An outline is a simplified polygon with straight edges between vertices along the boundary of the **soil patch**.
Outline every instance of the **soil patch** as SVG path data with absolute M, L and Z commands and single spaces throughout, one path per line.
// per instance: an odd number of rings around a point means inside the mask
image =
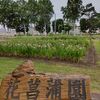
M 92 100 L 100 100 L 100 94 L 94 93 L 92 93 L 91 96 L 92 96 Z

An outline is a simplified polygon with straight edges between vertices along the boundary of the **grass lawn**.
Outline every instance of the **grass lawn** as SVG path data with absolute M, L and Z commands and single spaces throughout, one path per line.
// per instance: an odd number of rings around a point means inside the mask
M 100 65 L 100 40 L 94 40 L 94 44 L 96 49 L 96 52 L 98 59 L 97 63 Z
M 97 54 L 100 54 L 100 40 L 94 40 L 94 44 L 96 48 Z
M 94 38 L 96 38 L 100 39 L 100 34 L 96 35 L 93 35 Z
M 37 72 L 41 72 L 42 74 L 42 72 L 47 73 L 56 73 L 71 74 L 78 74 L 87 75 L 91 76 L 91 86 L 92 92 L 95 92 L 100 93 L 100 76 L 99 78 L 100 74 L 100 68 L 96 67 L 98 68 L 89 68 L 89 67 L 87 68 L 73 67 L 70 65 L 64 63 L 46 62 L 42 60 L 34 60 L 33 63 L 34 61 L 34 65 Z M 12 72 L 12 70 L 16 68 L 19 64 L 20 64 L 25 60 L 21 59 L 9 58 L 1 57 L 0 60 L 0 81 L 1 81 L 3 77 L 4 79 L 4 76 L 8 75 L 6 74 Z

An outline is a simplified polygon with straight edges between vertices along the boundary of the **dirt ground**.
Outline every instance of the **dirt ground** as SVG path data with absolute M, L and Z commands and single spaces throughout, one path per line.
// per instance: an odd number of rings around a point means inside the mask
M 94 93 L 92 93 L 91 96 L 92 96 L 92 100 L 100 100 L 100 94 Z

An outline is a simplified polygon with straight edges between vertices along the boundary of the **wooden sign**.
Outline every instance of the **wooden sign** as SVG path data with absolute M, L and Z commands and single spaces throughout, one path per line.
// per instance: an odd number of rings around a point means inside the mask
M 22 74 L 21 74 L 16 73 L 16 70 L 13 72 L 14 73 L 9 75 L 2 81 L 0 89 L 0 100 L 91 100 L 90 93 L 90 78 L 85 76 L 75 75 L 69 75 L 71 76 L 63 75 L 55 75 L 45 74 L 47 75 L 39 74 L 31 74 L 28 72 L 27 74 L 27 70 Z M 22 76 L 20 78 L 19 74 L 20 75 Z M 19 72 L 21 73 L 21 71 Z

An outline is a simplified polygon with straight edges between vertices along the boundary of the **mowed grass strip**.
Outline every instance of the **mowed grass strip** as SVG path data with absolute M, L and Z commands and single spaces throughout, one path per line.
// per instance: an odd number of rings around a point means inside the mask
M 22 60 L 11 58 L 0 57 L 0 81 L 9 73 L 11 73 L 17 66 L 23 62 L 23 60 Z
M 97 54 L 99 54 L 100 56 L 100 40 L 96 40 L 96 38 L 94 41 L 94 45 L 96 49 Z
M 96 49 L 97 61 L 97 63 L 100 67 L 100 40 L 94 39 L 96 40 L 92 40 L 94 41 L 94 45 Z
M 33 63 L 35 67 L 36 72 L 43 73 L 52 73 L 65 74 L 69 74 L 67 75 L 72 74 L 76 74 L 89 75 L 91 78 L 91 88 L 92 92 L 95 92 L 100 93 L 100 67 L 93 68 L 87 67 L 89 66 L 84 67 L 80 68 L 82 67 L 74 67 L 71 65 L 65 64 L 65 63 L 49 62 L 48 60 L 48 62 L 41 60 L 34 60 Z M 0 60 L 0 81 L 8 74 L 6 73 L 11 73 L 15 68 L 23 62 L 24 62 L 24 59 L 9 58 L 1 57 Z

